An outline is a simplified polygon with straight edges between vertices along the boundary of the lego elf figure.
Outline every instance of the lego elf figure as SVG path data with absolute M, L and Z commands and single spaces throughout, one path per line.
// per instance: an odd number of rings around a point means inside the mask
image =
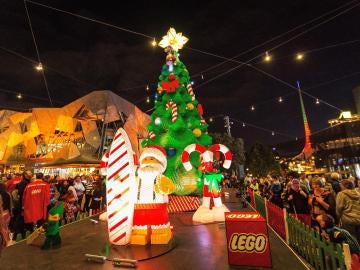
M 46 238 L 44 243 L 41 248 L 41 249 L 46 250 L 50 249 L 50 247 L 59 247 L 61 244 L 61 238 L 59 233 L 60 231 L 60 226 L 59 222 L 62 217 L 64 213 L 64 203 L 62 202 L 58 202 L 49 210 L 48 214 L 48 218 L 47 223 L 43 226 L 45 229 L 45 234 Z

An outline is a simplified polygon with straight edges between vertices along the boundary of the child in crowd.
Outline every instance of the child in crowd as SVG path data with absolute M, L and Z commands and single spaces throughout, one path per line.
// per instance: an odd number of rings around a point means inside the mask
M 76 199 L 71 190 L 64 196 L 65 201 L 64 204 L 64 211 L 65 219 L 68 221 L 75 218 L 75 214 L 77 213 L 78 209 L 78 207 L 74 204 L 76 203 Z
M 320 226 L 322 230 L 322 236 L 334 243 L 338 243 L 342 244 L 345 243 L 349 245 L 350 251 L 353 255 L 354 254 L 360 255 L 360 246 L 355 237 L 352 236 L 348 231 L 335 226 L 335 222 L 334 218 L 330 215 L 326 214 L 321 214 L 316 217 L 316 220 Z

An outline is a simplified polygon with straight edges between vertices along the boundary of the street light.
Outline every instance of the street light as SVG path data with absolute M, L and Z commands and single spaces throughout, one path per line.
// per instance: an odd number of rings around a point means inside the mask
M 272 56 L 270 55 L 269 54 L 266 50 L 264 60 L 266 62 L 270 62 L 272 60 Z
M 296 60 L 298 61 L 302 61 L 304 58 L 304 54 L 302 53 L 297 53 L 296 56 Z
M 41 63 L 39 63 L 39 64 L 35 66 L 35 69 L 40 72 L 41 71 L 43 70 L 43 67 Z

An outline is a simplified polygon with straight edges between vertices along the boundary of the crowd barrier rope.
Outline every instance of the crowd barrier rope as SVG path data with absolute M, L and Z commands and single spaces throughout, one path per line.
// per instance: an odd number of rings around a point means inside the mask
M 311 220 L 310 215 L 296 214 L 288 214 L 285 208 L 282 209 L 254 192 L 250 189 L 248 192 L 251 200 L 250 204 L 255 206 L 254 208 L 266 219 L 268 224 L 279 236 L 285 240 L 288 245 L 300 255 L 313 267 L 317 270 L 360 270 L 360 266 L 359 257 L 356 255 L 351 255 L 347 244 L 342 245 L 332 243 L 322 237 L 320 234 L 310 227 Z

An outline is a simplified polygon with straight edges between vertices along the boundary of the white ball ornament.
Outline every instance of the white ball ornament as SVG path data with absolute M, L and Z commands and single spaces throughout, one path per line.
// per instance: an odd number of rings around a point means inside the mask
M 160 125 L 161 123 L 161 118 L 160 117 L 156 117 L 154 121 L 155 125 Z

